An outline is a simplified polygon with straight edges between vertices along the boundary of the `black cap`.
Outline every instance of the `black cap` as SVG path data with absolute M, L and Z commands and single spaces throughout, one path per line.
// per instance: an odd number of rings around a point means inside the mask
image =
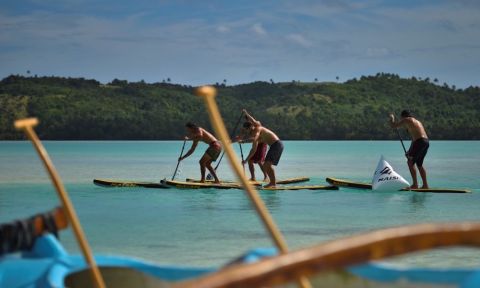
M 252 123 L 250 122 L 246 122 L 243 124 L 243 128 L 247 128 L 247 129 L 251 127 L 252 125 Z
M 187 122 L 185 126 L 192 129 L 198 129 L 198 127 L 195 123 L 191 122 Z
M 412 113 L 408 110 L 403 110 L 401 113 L 401 117 L 405 117 L 404 118 L 408 117 L 412 117 Z

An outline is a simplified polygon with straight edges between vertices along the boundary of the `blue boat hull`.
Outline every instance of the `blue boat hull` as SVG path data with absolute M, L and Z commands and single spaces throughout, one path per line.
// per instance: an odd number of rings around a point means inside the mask
M 0 257 L 0 287 L 23 288 L 31 288 L 64 287 L 64 283 L 67 276 L 78 271 L 84 270 L 86 266 L 83 257 L 69 255 L 53 235 L 47 235 L 37 239 L 32 251 Z M 353 267 L 347 269 L 353 274 L 362 278 L 379 282 L 390 283 L 401 281 L 411 283 L 453 285 L 457 287 L 466 288 L 480 287 L 480 270 L 472 269 L 423 269 L 405 268 L 379 263 L 371 263 Z M 162 266 L 126 257 L 110 256 L 95 256 L 97 263 L 100 267 L 128 267 L 165 281 L 176 281 L 194 278 L 218 270 L 214 268 L 203 268 L 168 266 Z M 258 248 L 235 260 L 234 263 L 249 263 L 257 261 L 264 257 L 273 256 L 277 253 L 274 248 L 266 249 Z
M 49 235 L 38 238 L 32 250 L 21 254 L 10 255 L 0 258 L 0 287 L 7 287 L 11 288 L 20 287 L 25 288 L 36 287 L 64 287 L 64 280 L 68 274 L 85 269 L 86 265 L 83 257 L 69 255 L 55 238 L 51 235 Z M 146 262 L 126 257 L 106 256 L 95 256 L 96 261 L 99 266 L 116 267 L 128 267 L 143 272 L 148 275 L 167 281 L 177 281 L 197 277 L 201 275 L 215 271 L 215 269 L 211 268 L 178 267 L 174 266 L 161 266 Z

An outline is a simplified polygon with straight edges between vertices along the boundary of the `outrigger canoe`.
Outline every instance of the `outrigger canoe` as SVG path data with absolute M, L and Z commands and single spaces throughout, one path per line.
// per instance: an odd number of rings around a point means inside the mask
M 107 256 L 95 255 L 95 259 L 105 280 L 108 287 L 142 287 L 146 288 L 161 287 L 185 287 L 196 287 L 197 281 L 215 277 L 223 271 L 228 273 L 228 269 L 237 271 L 256 268 L 252 271 L 262 271 L 259 260 L 264 259 L 278 265 L 267 264 L 273 267 L 283 267 L 280 263 L 289 261 L 277 262 L 276 258 L 288 256 L 276 256 L 276 248 L 258 248 L 247 253 L 231 262 L 228 266 L 219 268 L 200 268 L 177 266 L 160 265 L 141 260 L 120 256 Z M 52 234 L 46 234 L 36 239 L 32 248 L 21 253 L 6 254 L 0 257 L 0 287 L 19 288 L 35 288 L 68 287 L 72 288 L 85 287 L 92 287 L 91 276 L 86 269 L 85 261 L 81 256 L 69 254 Z M 375 287 L 448 287 L 477 288 L 480 284 L 480 269 L 474 268 L 433 268 L 429 269 L 401 267 L 379 263 L 369 263 L 358 266 L 351 266 L 346 272 L 321 274 L 311 279 L 315 287 L 362 287 L 371 285 Z M 257 287 L 254 285 L 245 285 L 241 287 Z M 242 273 L 248 277 L 253 277 L 248 273 Z M 224 286 L 233 287 L 232 283 Z M 280 268 L 276 273 L 282 273 Z M 214 285 L 204 287 L 219 287 Z
M 99 186 L 112 187 L 136 187 L 151 188 L 164 189 L 169 188 L 169 187 L 161 183 L 150 182 L 146 182 L 124 181 L 120 180 L 100 179 L 95 179 L 94 178 L 93 183 Z
M 289 178 L 277 181 L 277 184 L 281 185 L 288 184 L 292 184 L 306 182 L 310 181 L 310 178 L 306 177 L 295 177 L 293 178 Z M 266 182 L 262 181 L 250 181 L 251 184 L 256 186 L 260 186 L 264 184 L 266 184 Z M 190 178 L 186 178 L 186 182 L 189 182 L 200 183 L 200 180 Z M 230 181 L 221 181 L 221 183 L 237 183 L 238 185 L 238 182 Z M 213 180 L 206 180 L 207 183 L 213 182 Z
M 210 182 L 202 183 L 182 181 L 162 180 L 161 182 L 162 184 L 176 188 L 191 189 L 213 188 L 218 189 L 242 189 L 242 186 L 238 183 L 229 182 L 218 183 Z M 338 190 L 338 187 L 330 185 L 307 185 L 303 186 L 283 185 L 278 185 L 273 188 L 257 187 L 257 189 L 262 190 L 275 191 L 298 190 Z
M 340 179 L 331 177 L 326 177 L 326 181 L 332 185 L 349 188 L 365 189 L 370 190 L 372 189 L 372 185 L 368 183 L 351 181 L 351 180 Z M 403 189 L 399 191 L 409 191 L 429 193 L 470 193 L 471 191 L 467 189 L 460 189 L 440 188 L 432 188 L 428 189 Z

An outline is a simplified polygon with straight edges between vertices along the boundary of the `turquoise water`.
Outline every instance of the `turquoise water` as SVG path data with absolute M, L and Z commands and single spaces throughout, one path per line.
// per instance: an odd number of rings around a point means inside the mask
M 52 142 L 46 141 L 45 145 L 61 175 L 74 204 L 92 247 L 96 253 L 128 255 L 166 264 L 206 266 L 221 265 L 251 248 L 272 245 L 242 190 L 189 190 L 97 187 L 91 183 L 94 178 L 103 178 L 154 181 L 171 177 L 183 142 L 171 141 L 98 141 Z M 262 197 L 292 248 L 297 248 L 365 231 L 407 224 L 444 221 L 480 220 L 480 182 L 477 177 L 480 170 L 480 141 L 433 141 L 425 165 L 430 175 L 430 185 L 439 187 L 472 188 L 472 194 L 422 194 L 410 192 L 379 193 L 359 190 L 261 192 Z M 400 144 L 394 141 L 286 141 L 284 155 L 277 170 L 279 178 L 305 176 L 312 177 L 311 183 L 323 184 L 326 176 L 369 181 L 382 153 L 399 173 L 410 180 Z M 0 223 L 51 209 L 59 203 L 47 176 L 29 142 L 0 142 Z M 394 260 L 398 263 L 421 266 L 480 266 L 480 253 L 476 250 L 457 249 L 446 251 L 437 251 Z M 198 161 L 206 147 L 201 145 L 195 154 L 181 163 L 179 178 L 199 177 Z M 67 230 L 59 236 L 68 250 L 79 253 L 71 232 Z M 219 176 L 224 179 L 233 179 L 226 162 L 221 165 Z

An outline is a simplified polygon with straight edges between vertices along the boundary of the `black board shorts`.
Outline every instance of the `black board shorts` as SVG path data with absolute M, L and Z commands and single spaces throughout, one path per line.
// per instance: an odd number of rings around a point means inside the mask
M 210 144 L 208 149 L 205 152 L 205 154 L 209 155 L 211 157 L 212 161 L 216 161 L 221 153 L 222 149 L 220 143 L 217 141 L 215 141 Z
M 265 158 L 265 162 L 271 162 L 273 165 L 277 166 L 281 157 L 284 148 L 283 143 L 279 140 L 270 145 L 270 148 Z
M 413 141 L 407 153 L 408 158 L 412 160 L 414 165 L 415 164 L 419 167 L 423 166 L 424 159 L 428 151 L 429 145 L 429 140 L 426 138 L 420 138 L 414 141 Z

